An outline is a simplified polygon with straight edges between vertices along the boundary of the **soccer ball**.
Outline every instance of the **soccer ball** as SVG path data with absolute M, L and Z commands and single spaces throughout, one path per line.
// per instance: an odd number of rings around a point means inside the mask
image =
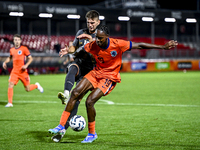
M 72 130 L 77 131 L 81 131 L 85 128 L 86 124 L 86 122 L 84 118 L 85 117 L 83 117 L 79 115 L 76 115 L 74 116 L 70 119 L 69 124 Z

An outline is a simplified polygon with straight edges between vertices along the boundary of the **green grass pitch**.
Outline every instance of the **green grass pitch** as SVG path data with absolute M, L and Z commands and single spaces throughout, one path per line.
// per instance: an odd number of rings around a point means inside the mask
M 95 107 L 97 112 L 96 121 L 96 131 L 98 135 L 98 139 L 94 142 L 90 144 L 82 144 L 81 142 L 87 134 L 87 127 L 81 132 L 74 132 L 69 128 L 61 143 L 55 143 L 50 140 L 52 135 L 48 133 L 48 129 L 53 128 L 59 124 L 60 116 L 63 111 L 65 106 L 61 104 L 57 97 L 57 93 L 63 90 L 65 74 L 53 75 L 45 75 L 31 76 L 31 83 L 39 82 L 44 87 L 44 92 L 42 95 L 37 89 L 28 93 L 24 90 L 22 83 L 19 81 L 18 85 L 14 87 L 13 108 L 5 108 L 7 101 L 7 94 L 8 76 L 0 76 L 0 150 L 27 149 L 39 150 L 60 149 L 112 149 L 156 149 L 160 150 L 167 149 L 200 149 L 200 72 L 163 72 L 161 73 L 121 73 L 122 83 L 118 84 L 114 90 L 109 95 L 104 97 L 96 103 Z M 85 97 L 79 107 L 78 114 L 84 116 L 87 121 L 85 103 Z

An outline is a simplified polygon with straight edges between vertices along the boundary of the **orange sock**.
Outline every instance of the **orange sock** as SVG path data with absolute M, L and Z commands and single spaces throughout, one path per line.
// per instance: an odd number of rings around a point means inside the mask
M 70 112 L 64 111 L 63 112 L 61 116 L 60 123 L 62 126 L 66 126 L 65 125 L 70 115 Z
M 34 84 L 31 84 L 30 87 L 30 91 L 31 91 L 37 88 L 38 86 Z
M 94 134 L 95 134 L 95 121 L 91 122 L 88 122 L 88 127 L 89 133 Z
M 8 88 L 8 102 L 11 103 L 12 103 L 13 97 L 13 88 Z

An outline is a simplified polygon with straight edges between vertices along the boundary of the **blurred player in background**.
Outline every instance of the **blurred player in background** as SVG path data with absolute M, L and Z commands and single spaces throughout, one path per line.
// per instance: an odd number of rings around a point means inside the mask
M 120 83 L 121 81 L 120 73 L 119 73 L 122 62 L 122 55 L 125 51 L 133 49 L 163 49 L 167 50 L 172 48 L 177 45 L 177 41 L 170 41 L 164 45 L 159 45 L 144 43 L 138 43 L 117 39 L 109 38 L 109 31 L 107 26 L 103 25 L 97 28 L 96 41 L 93 41 L 89 35 L 83 34 L 77 38 L 89 38 L 91 42 L 84 46 L 84 51 L 91 53 L 95 57 L 96 63 L 96 67 L 85 76 L 73 90 L 70 97 L 69 101 L 66 106 L 65 111 L 63 111 L 60 121 L 60 124 L 56 127 L 58 132 L 63 130 L 66 121 L 70 115 L 76 103 L 88 90 L 92 90 L 86 100 L 86 105 L 88 121 L 88 134 L 82 143 L 90 143 L 97 139 L 97 135 L 95 131 L 95 123 L 96 111 L 94 107 L 95 103 L 103 96 L 107 95 L 113 90 L 117 83 Z
M 85 29 L 80 29 L 77 33 L 72 45 L 68 48 L 67 44 L 64 49 L 61 49 L 62 55 L 61 57 L 66 54 L 64 52 L 66 51 L 70 53 L 73 53 L 74 59 L 74 61 L 68 65 L 67 69 L 67 73 L 64 86 L 64 93 L 60 92 L 58 94 L 58 98 L 61 99 L 61 100 L 63 104 L 67 104 L 68 99 L 72 88 L 76 80 L 76 86 L 82 78 L 90 71 L 94 68 L 95 62 L 91 54 L 81 50 L 83 49 L 83 48 L 86 43 L 89 43 L 89 40 L 86 38 L 81 39 L 77 38 L 79 35 L 83 34 L 87 34 L 91 39 L 95 39 L 96 33 L 96 29 L 97 27 L 100 23 L 99 17 L 99 13 L 94 10 L 90 10 L 92 11 L 87 12 L 85 17 L 87 22 L 87 28 Z M 49 132 L 53 134 L 57 133 L 59 133 L 51 138 L 54 142 L 58 142 L 61 140 L 69 126 L 69 121 L 72 116 L 76 115 L 80 101 L 83 98 L 80 96 L 78 101 L 77 101 L 69 118 L 66 120 L 65 125 L 65 129 L 61 132 L 57 132 L 59 129 L 49 129 Z
M 24 85 L 26 91 L 28 92 L 33 90 L 37 88 L 41 93 L 43 93 L 43 89 L 37 81 L 35 84 L 30 84 L 30 79 L 29 75 L 27 71 L 28 66 L 30 65 L 33 59 L 27 47 L 21 45 L 22 39 L 21 41 L 21 36 L 17 34 L 16 33 L 13 37 L 14 47 L 10 49 L 10 55 L 3 63 L 3 68 L 6 69 L 7 69 L 7 63 L 11 61 L 13 58 L 13 68 L 10 75 L 9 79 L 8 94 L 8 104 L 4 107 L 13 107 L 12 100 L 13 102 L 13 86 L 17 84 L 20 79 Z M 27 63 L 25 63 L 26 59 L 27 56 L 28 60 Z

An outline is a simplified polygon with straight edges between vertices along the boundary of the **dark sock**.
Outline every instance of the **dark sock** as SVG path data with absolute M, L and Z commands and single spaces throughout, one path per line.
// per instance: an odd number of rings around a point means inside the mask
M 72 65 L 69 69 L 69 70 L 66 76 L 65 81 L 64 90 L 68 90 L 70 92 L 73 86 L 75 81 L 75 77 L 78 71 L 78 68 L 74 65 Z
M 65 125 L 65 129 L 67 130 L 69 126 L 69 122 L 72 117 L 77 114 L 79 103 L 80 105 L 80 101 L 78 101 L 80 100 L 76 101 L 74 108 L 71 113 Z

